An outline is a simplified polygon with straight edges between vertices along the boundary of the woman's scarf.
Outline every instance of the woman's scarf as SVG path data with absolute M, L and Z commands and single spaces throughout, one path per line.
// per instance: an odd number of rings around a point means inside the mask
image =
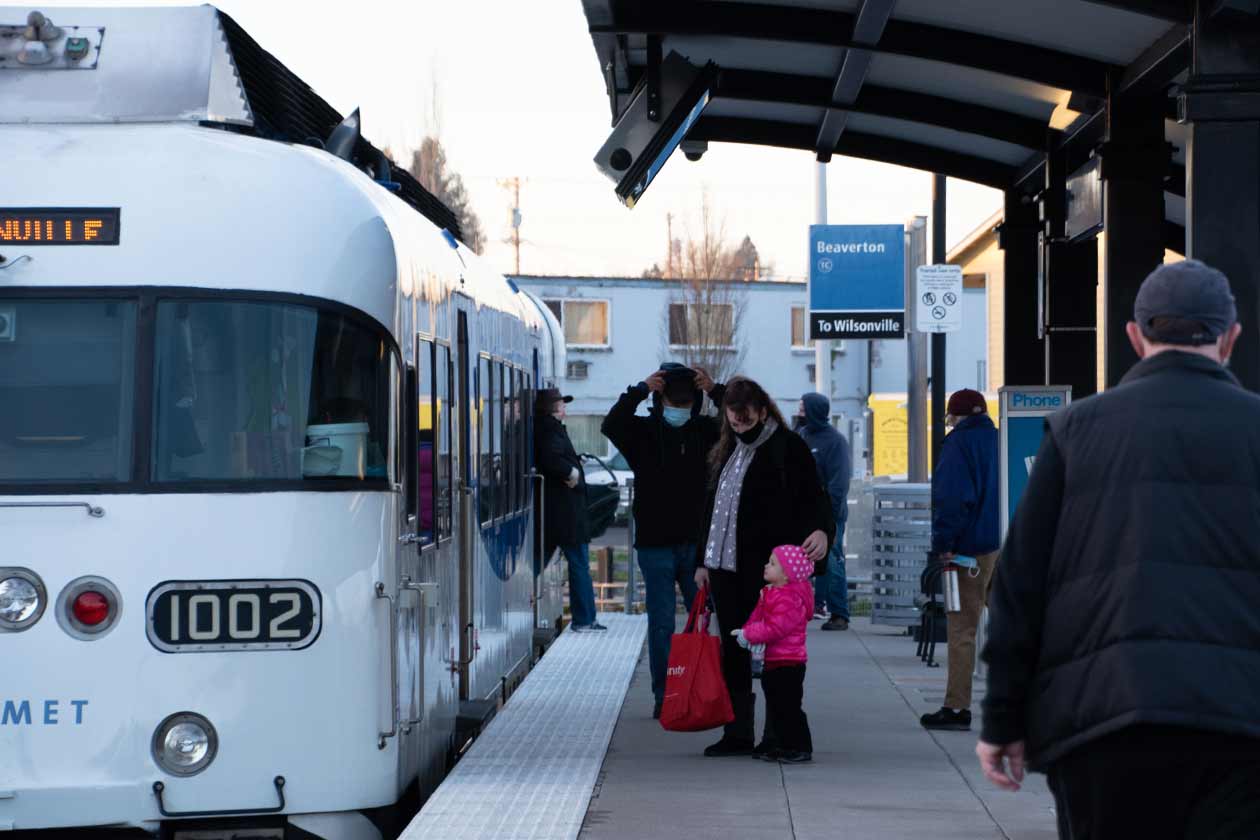
M 720 473 L 705 552 L 704 565 L 708 568 L 736 571 L 736 536 L 737 518 L 743 482 L 756 450 L 777 430 L 779 424 L 772 418 L 767 418 L 762 432 L 753 443 L 747 444 L 737 438 L 734 450 Z

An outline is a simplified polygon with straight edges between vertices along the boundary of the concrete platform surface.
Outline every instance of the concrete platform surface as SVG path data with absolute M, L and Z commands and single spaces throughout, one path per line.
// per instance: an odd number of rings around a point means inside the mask
M 1042 775 L 1031 776 L 1019 794 L 1002 793 L 983 779 L 974 756 L 981 685 L 977 684 L 973 733 L 929 732 L 920 727 L 917 716 L 940 707 L 945 689 L 945 667 L 928 669 L 914 656 L 915 644 L 901 631 L 856 619 L 847 632 L 822 632 L 811 622 L 805 704 L 816 748 L 812 765 L 782 766 L 746 758 L 706 759 L 700 754 L 720 733 L 666 733 L 651 717 L 650 681 L 645 651 L 630 686 L 579 836 L 585 840 L 622 840 L 627 837 L 738 840 L 827 838 L 969 840 L 1004 837 L 1008 840 L 1051 840 L 1056 837 L 1053 802 Z M 762 698 L 758 698 L 758 733 L 762 724 Z M 945 645 L 937 647 L 939 660 L 945 659 Z

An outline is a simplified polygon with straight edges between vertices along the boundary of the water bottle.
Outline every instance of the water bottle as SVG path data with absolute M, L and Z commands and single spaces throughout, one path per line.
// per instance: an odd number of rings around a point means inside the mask
M 951 563 L 946 563 L 942 573 L 942 589 L 944 605 L 946 612 L 955 613 L 961 611 L 961 605 L 959 588 L 958 567 Z
M 764 670 L 765 644 L 754 645 L 750 648 L 751 664 L 751 673 L 754 678 L 760 678 Z

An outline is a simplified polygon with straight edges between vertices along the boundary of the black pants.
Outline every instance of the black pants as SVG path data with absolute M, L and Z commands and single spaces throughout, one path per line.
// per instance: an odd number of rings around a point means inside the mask
M 715 605 L 722 645 L 722 669 L 736 719 L 725 727 L 725 735 L 742 740 L 752 740 L 754 732 L 754 719 L 751 662 L 749 652 L 739 646 L 730 631 L 743 627 L 757 604 L 763 584 L 758 569 L 757 576 L 737 571 L 710 570 L 710 585 Z
M 1049 785 L 1055 797 L 1061 840 L 1110 840 L 1130 837 L 1145 840 L 1249 840 L 1260 837 L 1260 739 L 1160 726 L 1135 726 L 1090 742 L 1053 763 L 1048 770 Z
M 773 667 L 768 665 L 761 676 L 762 689 L 765 697 L 767 721 L 772 721 L 776 748 L 786 752 L 801 752 L 812 753 L 812 740 L 806 715 L 802 708 L 803 698 L 803 686 L 806 668 L 804 663 L 794 665 Z

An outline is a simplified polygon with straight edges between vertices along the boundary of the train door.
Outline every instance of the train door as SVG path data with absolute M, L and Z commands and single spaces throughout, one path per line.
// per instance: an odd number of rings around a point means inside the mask
M 468 319 L 470 300 L 457 295 L 456 376 L 459 456 L 457 470 L 459 541 L 459 602 L 458 663 L 461 700 L 471 699 L 471 665 L 476 652 L 475 623 L 475 561 L 479 528 L 475 494 L 474 435 L 475 389 L 472 380 L 476 367 L 470 344 Z

